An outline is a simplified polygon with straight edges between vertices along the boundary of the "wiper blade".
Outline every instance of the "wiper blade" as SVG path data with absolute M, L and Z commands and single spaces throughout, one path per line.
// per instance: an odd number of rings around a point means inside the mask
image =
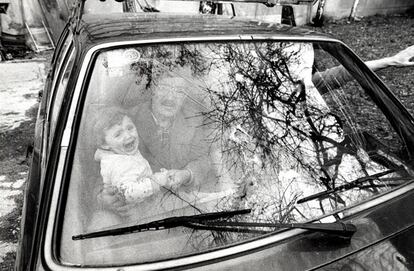
M 262 233 L 260 234 L 275 232 L 268 230 L 258 230 L 249 228 L 267 228 L 290 229 L 297 228 L 333 234 L 347 238 L 350 238 L 357 230 L 353 224 L 340 222 L 330 223 L 273 223 L 251 222 L 223 221 L 218 219 L 229 218 L 238 215 L 247 214 L 251 212 L 250 208 L 241 210 L 207 213 L 198 215 L 186 216 L 172 217 L 147 223 L 131 226 L 94 232 L 72 236 L 72 240 L 77 240 L 101 237 L 127 234 L 137 232 L 162 230 L 181 226 L 193 229 L 228 232 L 249 233 Z
M 401 168 L 396 168 L 398 169 L 392 169 L 378 173 L 368 176 L 361 177 L 357 179 L 347 183 L 346 184 L 335 187 L 335 188 L 324 191 L 299 199 L 297 202 L 299 204 L 316 199 L 321 198 L 328 196 L 333 193 L 342 192 L 353 188 L 358 187 L 365 182 L 369 181 L 378 180 L 379 180 L 380 177 L 385 176 L 391 173 L 393 173 L 400 169 Z
M 72 240 L 77 240 L 100 237 L 120 235 L 138 232 L 167 229 L 183 226 L 188 226 L 191 222 L 196 223 L 200 223 L 206 220 L 210 220 L 226 218 L 238 215 L 247 214 L 251 212 L 251 209 L 240 209 L 242 210 L 225 211 L 219 212 L 205 213 L 197 215 L 185 216 L 176 216 L 141 224 L 111 229 L 82 234 L 72 236 Z

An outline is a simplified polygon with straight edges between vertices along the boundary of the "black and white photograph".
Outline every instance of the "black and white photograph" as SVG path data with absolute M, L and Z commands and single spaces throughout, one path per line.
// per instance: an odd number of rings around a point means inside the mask
M 131 271 L 136 270 L 244 270 L 404 271 L 414 270 L 414 0 L 4 0 L 0 0 L 0 271 L 87 270 Z

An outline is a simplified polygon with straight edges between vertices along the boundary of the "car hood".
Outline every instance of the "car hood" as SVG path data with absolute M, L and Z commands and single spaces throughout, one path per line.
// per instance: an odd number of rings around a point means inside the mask
M 411 226 L 393 234 L 388 236 L 381 240 L 346 256 L 340 260 L 322 267 L 317 270 L 413 270 L 414 266 L 414 252 L 413 248 L 414 224 Z M 384 260 L 384 258 L 388 258 L 388 260 Z

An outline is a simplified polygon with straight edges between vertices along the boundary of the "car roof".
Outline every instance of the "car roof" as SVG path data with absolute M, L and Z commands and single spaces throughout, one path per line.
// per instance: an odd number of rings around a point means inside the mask
M 295 39 L 326 40 L 337 41 L 333 37 L 307 29 L 295 27 L 287 25 L 266 23 L 256 20 L 225 16 L 226 15 L 192 15 L 161 13 L 112 13 L 108 14 L 84 14 L 79 25 L 77 39 L 83 44 L 87 46 L 116 41 L 124 41 L 154 39 L 183 38 L 193 38 L 209 36 L 221 37 L 238 36 L 266 36 L 266 37 Z

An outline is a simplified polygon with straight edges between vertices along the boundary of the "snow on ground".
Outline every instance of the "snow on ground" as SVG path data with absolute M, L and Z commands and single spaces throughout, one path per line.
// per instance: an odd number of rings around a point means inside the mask
M 38 92 L 42 89 L 44 76 L 45 65 L 40 62 L 16 62 L 12 63 L 0 63 L 0 132 L 15 128 L 23 121 L 28 119 L 27 118 L 24 113 L 37 102 Z
M 9 189 L 4 189 L 2 186 L 0 189 L 2 190 L 0 194 L 0 199 L 1 205 L 0 212 L 0 216 L 3 216 L 10 212 L 15 206 L 15 202 L 13 198 L 15 195 L 22 193 L 22 191 L 21 190 Z M 1 245 L 1 241 L 0 243 Z
M 45 75 L 45 60 L 29 61 L 9 62 L 0 62 L 0 133 L 17 128 L 24 121 L 29 118 L 25 115 L 26 111 L 37 103 L 39 91 L 43 88 Z M 14 199 L 16 195 L 22 194 L 23 187 L 28 172 L 19 172 L 19 178 L 11 178 L 6 175 L 0 175 L 0 218 L 11 212 L 16 206 Z M 0 264 L 7 253 L 15 251 L 17 244 L 0 240 Z

